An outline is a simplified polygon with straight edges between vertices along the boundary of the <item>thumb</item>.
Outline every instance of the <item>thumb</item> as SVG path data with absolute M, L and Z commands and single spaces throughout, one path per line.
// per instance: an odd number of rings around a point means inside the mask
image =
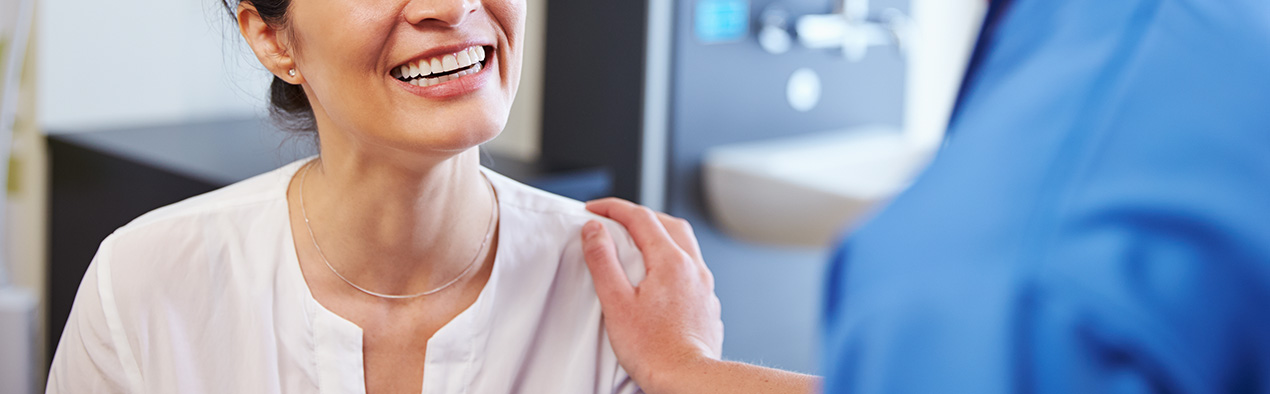
M 615 243 L 605 227 L 599 221 L 591 220 L 583 226 L 582 235 L 584 257 L 591 273 L 602 309 L 607 311 L 626 301 L 634 294 L 634 289 L 630 282 L 617 257 Z

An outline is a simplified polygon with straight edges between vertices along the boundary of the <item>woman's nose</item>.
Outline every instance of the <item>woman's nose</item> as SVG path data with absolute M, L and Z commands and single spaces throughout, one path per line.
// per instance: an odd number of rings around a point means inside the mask
M 410 0 L 406 6 L 404 13 L 408 23 L 416 25 L 433 23 L 445 26 L 459 26 L 469 14 L 475 12 L 479 5 L 481 0 Z

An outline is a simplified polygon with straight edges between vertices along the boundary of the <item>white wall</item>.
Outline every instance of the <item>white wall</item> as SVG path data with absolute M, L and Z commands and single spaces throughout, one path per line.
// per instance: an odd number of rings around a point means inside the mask
M 215 0 L 135 0 L 124 3 L 83 0 L 42 0 L 37 24 L 40 36 L 38 83 L 39 96 L 38 109 L 42 128 L 47 132 L 74 132 L 228 117 L 239 118 L 263 114 L 268 77 L 237 37 L 223 38 L 231 30 L 228 17 Z

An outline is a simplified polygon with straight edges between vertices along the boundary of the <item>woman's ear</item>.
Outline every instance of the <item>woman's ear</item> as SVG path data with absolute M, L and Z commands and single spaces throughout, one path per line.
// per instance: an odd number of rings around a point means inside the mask
M 265 22 L 254 6 L 247 2 L 239 2 L 236 12 L 240 32 L 259 60 L 272 74 L 291 84 L 299 84 L 303 82 L 303 78 L 296 67 L 292 51 L 287 41 L 278 29 Z

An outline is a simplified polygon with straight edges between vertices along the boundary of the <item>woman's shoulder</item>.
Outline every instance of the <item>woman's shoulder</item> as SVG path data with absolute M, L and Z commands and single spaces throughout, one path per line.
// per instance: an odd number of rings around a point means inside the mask
M 613 221 L 588 211 L 583 202 L 559 195 L 521 183 L 491 170 L 486 169 L 485 174 L 494 186 L 505 223 L 532 226 L 532 230 L 537 230 L 542 238 L 557 235 L 578 238 L 581 226 L 591 220 L 598 220 L 608 225 L 616 238 L 629 238 L 625 229 Z
M 175 273 L 209 269 L 225 261 L 237 261 L 254 256 L 258 246 L 274 245 L 287 234 L 289 224 L 286 209 L 286 187 L 297 163 L 293 163 L 204 194 L 198 195 L 148 212 L 117 229 L 104 240 L 95 259 L 111 261 L 116 270 Z
M 495 190 L 501 207 L 514 209 L 518 211 L 551 215 L 585 217 L 586 212 L 584 203 L 579 201 L 530 186 L 486 168 L 483 172 L 492 184 Z
M 644 272 L 642 255 L 625 228 L 616 222 L 588 211 L 583 202 L 551 193 L 519 182 L 487 169 L 485 173 L 495 187 L 501 211 L 500 243 L 509 241 L 519 249 L 536 249 L 560 255 L 556 260 L 567 270 L 586 270 L 581 247 L 581 227 L 590 221 L 595 219 L 605 225 L 614 240 L 620 260 L 634 283 L 641 280 Z
M 115 232 L 123 232 L 155 225 L 160 223 L 192 218 L 220 211 L 227 211 L 255 204 L 285 202 L 286 189 L 291 177 L 304 160 L 300 160 L 238 182 L 152 210 L 134 219 Z
M 285 193 L 292 165 L 288 165 L 243 181 L 148 212 L 116 230 L 102 241 L 83 280 L 71 314 L 87 318 L 96 326 L 105 326 L 118 346 L 141 346 L 158 341 L 171 345 L 168 349 L 212 348 L 224 344 L 225 332 L 272 323 L 261 318 L 280 302 L 297 299 L 279 296 L 303 283 L 296 266 L 295 277 L 287 276 L 286 262 L 293 261 L 294 251 L 290 238 Z M 163 353 L 159 358 L 184 357 L 189 355 Z M 283 308 L 290 313 L 301 308 Z

